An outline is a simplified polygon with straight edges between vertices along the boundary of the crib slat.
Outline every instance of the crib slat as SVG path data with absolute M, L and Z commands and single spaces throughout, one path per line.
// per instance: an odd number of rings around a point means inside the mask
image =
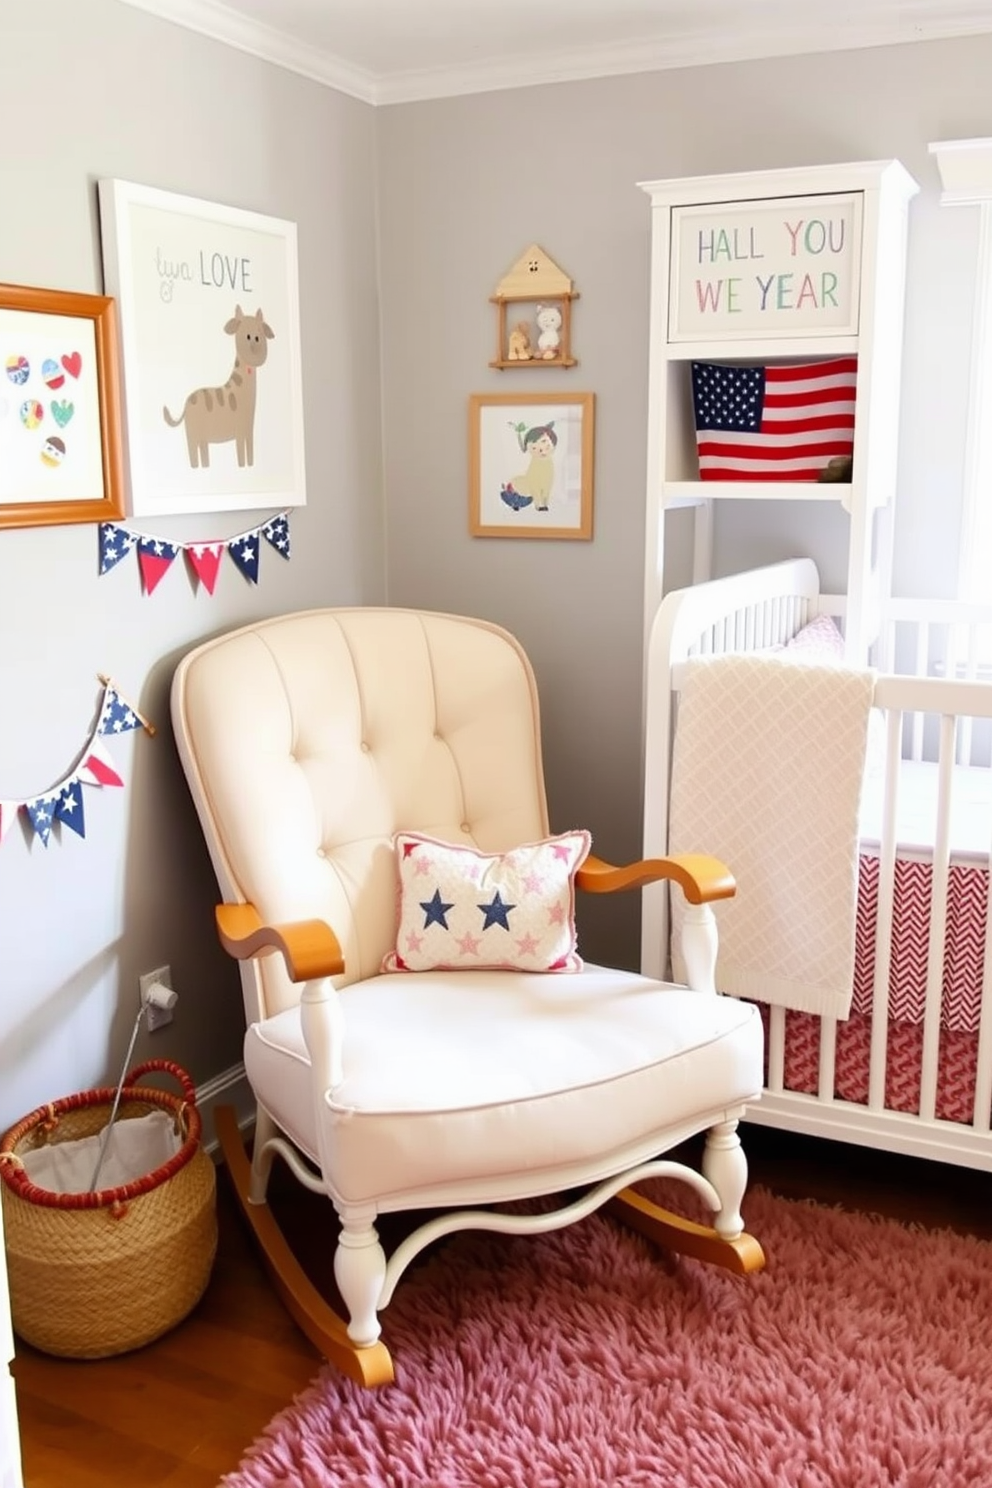
M 837 1019 L 825 1016 L 820 1019 L 818 1083 L 818 1099 L 829 1104 L 834 1101 L 836 1062 Z
M 924 1120 L 935 1117 L 948 897 L 950 846 L 950 805 L 955 749 L 956 717 L 946 714 L 941 716 L 938 758 L 938 792 L 929 925 L 920 1101 L 920 1115 Z
M 992 1123 L 992 1042 L 992 846 L 987 864 L 986 911 L 983 969 L 977 1054 L 977 1067 L 973 1126 L 977 1131 L 988 1132 Z
M 784 1008 L 778 1005 L 769 1007 L 768 1046 L 768 1070 L 766 1087 L 769 1091 L 779 1093 L 784 1089 L 784 1062 L 786 1017 Z
M 889 1023 L 889 999 L 894 918 L 896 838 L 900 753 L 904 713 L 897 709 L 889 709 L 887 715 L 885 782 L 881 840 L 879 850 L 879 875 L 875 929 L 875 947 L 869 1077 L 868 1107 L 877 1112 L 885 1109 L 885 1101 Z

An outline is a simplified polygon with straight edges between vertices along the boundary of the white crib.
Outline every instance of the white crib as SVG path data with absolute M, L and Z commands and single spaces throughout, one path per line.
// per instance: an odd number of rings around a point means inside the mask
M 992 1171 L 992 916 L 988 915 L 992 845 L 992 608 L 900 599 L 883 602 L 869 661 L 877 670 L 873 703 L 885 717 L 884 748 L 863 789 L 855 995 L 850 1018 L 841 1022 L 773 1007 L 763 1009 L 767 1036 L 766 1089 L 747 1117 L 758 1123 Z M 783 645 L 819 613 L 843 619 L 843 599 L 820 594 L 817 568 L 809 560 L 796 560 L 697 585 L 664 598 L 651 629 L 646 665 L 644 850 L 647 856 L 667 852 L 672 748 L 683 664 L 692 656 L 757 650 Z M 656 886 L 643 894 L 642 967 L 652 975 L 668 974 L 668 912 L 665 892 Z

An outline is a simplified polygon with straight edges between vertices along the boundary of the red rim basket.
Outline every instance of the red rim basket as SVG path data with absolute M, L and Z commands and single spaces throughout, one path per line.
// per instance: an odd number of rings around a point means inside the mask
M 135 1067 L 124 1080 L 116 1121 L 138 1118 L 158 1108 L 171 1114 L 182 1145 L 167 1162 L 131 1183 L 88 1193 L 59 1194 L 30 1182 L 21 1155 L 42 1145 L 95 1135 L 107 1125 L 116 1094 L 114 1087 L 88 1090 L 38 1108 L 7 1131 L 0 1143 L 0 1177 L 13 1328 L 22 1339 L 46 1353 L 76 1358 L 99 1358 L 146 1345 L 179 1323 L 200 1299 L 209 1280 L 217 1245 L 215 1165 L 201 1147 L 202 1124 L 190 1075 L 173 1061 L 152 1060 Z M 155 1070 L 175 1077 L 182 1096 L 137 1083 Z

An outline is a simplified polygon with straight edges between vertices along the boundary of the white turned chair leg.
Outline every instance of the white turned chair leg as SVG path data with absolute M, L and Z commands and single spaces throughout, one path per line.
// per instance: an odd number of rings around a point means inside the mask
M 267 1144 L 279 1135 L 279 1129 L 271 1117 L 261 1106 L 257 1104 L 252 1151 L 251 1172 L 248 1197 L 251 1204 L 262 1205 L 266 1203 L 267 1187 L 274 1157 L 274 1150 L 265 1151 Z
M 746 1157 L 737 1130 L 737 1119 L 715 1125 L 707 1134 L 701 1166 L 704 1175 L 713 1186 L 719 1197 L 721 1206 L 713 1221 L 713 1227 L 723 1239 L 735 1239 L 742 1233 L 744 1226 L 740 1208 L 747 1185 L 748 1174 Z
M 373 1223 L 375 1208 L 365 1207 L 358 1210 L 338 1209 L 341 1229 L 334 1261 L 335 1278 L 349 1317 L 347 1332 L 352 1342 L 361 1347 L 370 1346 L 378 1340 L 381 1329 L 378 1321 L 377 1310 L 386 1275 L 386 1259 Z

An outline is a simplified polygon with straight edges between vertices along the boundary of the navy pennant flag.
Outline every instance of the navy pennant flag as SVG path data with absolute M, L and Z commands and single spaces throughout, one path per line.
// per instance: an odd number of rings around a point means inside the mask
M 85 838 L 85 830 L 82 787 L 81 782 L 77 778 L 67 782 L 63 787 L 56 801 L 54 811 L 55 819 L 69 827 L 81 837 Z
M 121 733 L 144 726 L 144 722 L 130 705 L 122 699 L 114 688 L 108 687 L 104 702 L 99 731 L 103 735 Z
M 44 846 L 47 847 L 51 836 L 54 816 L 54 798 L 50 796 L 43 796 L 24 803 L 28 815 L 35 833 L 41 840 Z
M 289 522 L 287 513 L 282 513 L 262 526 L 262 534 L 269 542 L 284 558 L 289 559 L 291 555 L 291 548 Z
M 136 547 L 136 538 L 124 528 L 114 523 L 101 523 L 99 530 L 100 562 L 100 574 L 108 572 Z
M 258 583 L 259 561 L 259 530 L 252 531 L 228 543 L 228 550 L 231 557 L 243 575 L 252 583 Z

